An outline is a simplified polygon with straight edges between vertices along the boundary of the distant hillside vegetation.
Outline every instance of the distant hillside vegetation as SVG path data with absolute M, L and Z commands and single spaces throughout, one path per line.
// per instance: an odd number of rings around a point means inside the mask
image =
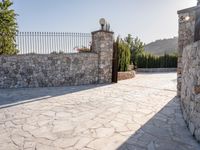
M 146 45 L 145 46 L 145 51 L 149 52 L 153 54 L 158 55 L 160 56 L 166 54 L 164 53 L 169 54 L 177 52 L 178 44 L 178 39 L 179 38 L 175 37 L 170 39 L 157 40 L 154 42 L 150 43 Z

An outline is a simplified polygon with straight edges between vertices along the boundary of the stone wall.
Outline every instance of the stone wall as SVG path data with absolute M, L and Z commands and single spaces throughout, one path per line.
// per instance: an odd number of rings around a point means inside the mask
M 200 7 L 196 6 L 188 9 L 182 10 L 178 12 L 179 16 L 179 48 L 178 55 L 179 53 L 178 72 L 178 96 L 180 96 L 182 112 L 184 117 L 191 132 L 199 142 L 200 140 L 200 41 L 194 42 L 196 16 L 196 12 L 199 11 Z
M 92 32 L 93 37 L 92 48 L 92 53 L 61 54 L 37 55 L 32 54 L 28 55 L 4 56 L 0 56 L 0 88 L 11 88 L 34 87 L 47 87 L 64 86 L 79 85 L 101 83 L 112 83 L 112 65 L 113 43 L 113 32 L 101 31 Z
M 94 53 L 76 53 L 78 54 L 56 55 L 28 55 L 6 56 L 0 56 L 0 88 L 8 88 L 29 87 L 41 87 L 62 86 L 75 85 L 88 84 L 97 83 L 98 79 L 98 55 Z
M 191 8 L 186 9 L 179 11 L 178 10 L 179 20 L 179 31 L 178 48 L 178 61 L 177 74 L 178 78 L 177 83 L 177 94 L 180 98 L 181 94 L 181 80 L 182 72 L 182 55 L 184 47 L 188 45 L 193 43 L 194 39 L 195 22 L 196 16 L 196 9 L 199 7 L 193 7 Z
M 113 32 L 106 31 L 102 30 L 91 33 L 93 34 L 92 35 L 92 48 L 93 52 L 98 53 L 99 61 L 98 73 L 99 75 L 99 83 L 111 83 L 112 81 L 112 67 L 113 51 L 113 44 L 114 40 L 113 36 Z
M 183 112 L 184 118 L 185 119 L 192 134 L 195 135 L 196 139 L 200 141 L 200 41 L 193 44 L 191 44 L 185 47 L 183 51 L 182 60 L 183 69 L 182 72 L 182 77 L 181 96 L 181 104 Z
M 118 72 L 118 78 L 119 82 L 120 80 L 124 80 L 131 79 L 135 77 L 136 73 L 133 69 L 132 71 L 120 72 Z

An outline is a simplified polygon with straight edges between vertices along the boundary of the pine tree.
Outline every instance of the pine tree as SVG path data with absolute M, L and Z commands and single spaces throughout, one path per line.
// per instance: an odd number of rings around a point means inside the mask
M 18 50 L 16 49 L 15 38 L 16 40 L 17 28 L 16 15 L 13 9 L 10 9 L 10 7 L 14 4 L 9 0 L 2 0 L 4 1 L 0 2 L 0 55 L 4 54 L 7 55 L 12 55 L 17 54 Z

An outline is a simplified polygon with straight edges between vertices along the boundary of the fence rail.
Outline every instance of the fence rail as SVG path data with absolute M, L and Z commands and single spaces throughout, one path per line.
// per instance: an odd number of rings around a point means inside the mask
M 91 34 L 89 33 L 78 33 L 58 32 L 18 32 L 16 39 L 17 50 L 18 49 L 19 50 L 19 54 L 27 54 L 32 53 L 41 54 L 60 53 L 77 53 L 79 48 L 90 48 L 91 40 Z

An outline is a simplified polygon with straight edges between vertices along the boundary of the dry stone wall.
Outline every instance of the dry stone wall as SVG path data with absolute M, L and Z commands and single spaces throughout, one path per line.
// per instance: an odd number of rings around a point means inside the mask
M 113 32 L 105 31 L 101 30 L 92 33 L 92 46 L 93 52 L 98 53 L 99 65 L 98 67 L 99 83 L 111 83 L 112 81 L 112 67 L 113 51 L 113 43 L 114 41 L 113 36 Z
M 50 87 L 61 86 L 82 85 L 86 84 L 107 83 L 112 83 L 112 65 L 113 43 L 113 32 L 109 32 L 100 30 L 92 33 L 93 37 L 92 46 L 92 53 L 61 54 L 37 55 L 33 54 L 27 55 L 5 56 L 0 56 L 0 88 L 11 88 L 34 87 Z
M 184 118 L 191 132 L 199 142 L 200 140 L 200 41 L 194 42 L 195 40 L 194 35 L 195 37 L 195 32 L 196 12 L 200 9 L 199 5 L 191 8 L 182 10 L 178 12 L 179 16 L 179 47 L 178 52 L 179 56 L 178 67 L 178 93 L 177 93 L 180 98 L 181 102 L 181 106 Z
M 181 96 L 181 104 L 183 112 L 184 118 L 185 119 L 192 134 L 195 135 L 196 139 L 200 141 L 200 41 L 189 45 L 184 48 L 182 58 L 182 66 L 183 64 L 182 77 Z
M 184 47 L 186 47 L 188 45 L 193 43 L 194 39 L 195 21 L 196 15 L 195 11 L 197 7 L 191 7 L 193 8 L 186 9 L 179 11 L 178 10 L 179 18 L 179 30 L 178 47 L 178 61 L 177 74 L 178 78 L 177 83 L 177 94 L 180 98 L 181 94 L 181 89 L 182 65 L 182 56 Z
M 93 53 L 76 53 L 78 54 L 56 55 L 28 55 L 6 56 L 0 56 L 0 88 L 8 88 L 31 87 L 41 87 L 62 86 L 75 85 L 88 84 L 97 83 L 98 79 L 97 77 L 98 75 L 97 69 L 98 67 L 98 55 Z

